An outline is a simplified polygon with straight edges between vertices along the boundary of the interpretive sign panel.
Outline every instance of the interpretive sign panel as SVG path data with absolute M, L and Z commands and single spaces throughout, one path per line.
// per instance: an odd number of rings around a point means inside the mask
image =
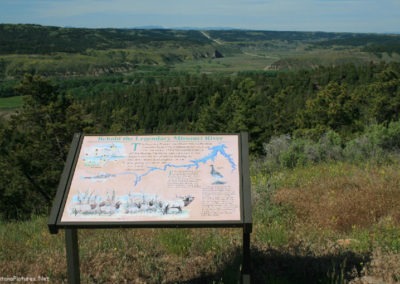
M 193 135 L 140 135 L 106 136 L 80 135 L 72 160 L 70 173 L 64 173 L 64 186 L 60 183 L 52 214 L 55 226 L 110 224 L 126 224 L 135 225 L 173 222 L 173 224 L 194 224 L 205 222 L 243 224 L 241 134 L 220 134 L 200 135 Z
M 250 283 L 250 236 L 252 225 L 247 132 L 240 134 L 227 134 L 143 135 L 89 135 L 75 134 L 60 181 L 48 222 L 49 231 L 55 235 L 61 227 L 65 229 L 68 276 L 69 283 L 80 283 L 79 261 L 78 228 L 149 227 L 243 227 L 243 259 L 241 273 L 242 283 Z

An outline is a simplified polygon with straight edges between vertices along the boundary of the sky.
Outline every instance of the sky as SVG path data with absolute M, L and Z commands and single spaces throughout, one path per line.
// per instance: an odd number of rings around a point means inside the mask
M 291 31 L 359 32 L 364 33 L 400 33 L 400 0 L 0 0 L 0 23 L 25 23 L 56 26 L 97 28 L 129 28 L 149 26 L 161 26 L 167 28 L 180 28 L 184 27 L 203 28 L 232 28 L 262 30 Z

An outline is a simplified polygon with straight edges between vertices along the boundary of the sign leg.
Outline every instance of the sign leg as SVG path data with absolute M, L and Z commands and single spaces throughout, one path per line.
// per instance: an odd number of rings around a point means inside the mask
M 251 283 L 250 278 L 251 270 L 250 243 L 250 233 L 244 230 L 243 233 L 243 259 L 241 275 L 241 283 L 244 284 L 249 284 Z
M 78 240 L 77 229 L 65 229 L 66 248 L 67 266 L 68 279 L 68 283 L 73 284 L 79 284 L 80 282 L 80 278 L 79 257 L 79 253 Z

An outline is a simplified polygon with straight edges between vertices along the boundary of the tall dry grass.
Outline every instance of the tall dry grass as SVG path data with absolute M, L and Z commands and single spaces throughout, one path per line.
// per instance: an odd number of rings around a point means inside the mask
M 362 167 L 344 163 L 331 163 L 275 172 L 270 175 L 252 173 L 253 216 L 254 228 L 251 239 L 253 283 L 375 283 L 396 283 L 400 281 L 400 205 L 400 188 L 399 165 L 367 165 Z M 121 229 L 79 230 L 80 264 L 82 283 L 237 283 L 241 261 L 241 233 L 240 229 L 205 228 L 201 229 Z M 65 282 L 67 278 L 64 237 L 63 230 L 57 235 L 50 235 L 46 225 L 46 217 L 34 217 L 30 222 L 0 223 L 0 277 L 39 277 L 48 277 L 51 283 Z
M 326 255 L 339 252 L 355 252 L 354 256 L 346 259 L 348 268 L 343 271 L 336 265 L 336 273 L 343 274 L 336 283 L 400 283 L 400 165 L 385 165 L 371 164 L 361 167 L 345 163 L 332 163 L 287 171 L 272 177 L 276 182 L 277 187 L 271 193 L 271 205 L 280 208 L 286 208 L 290 213 L 291 227 L 288 239 L 294 244 L 298 243 L 302 249 L 317 255 Z M 349 262 L 354 263 L 350 267 Z
M 300 183 L 293 187 L 282 187 L 273 195 L 273 203 L 278 204 L 285 204 L 294 208 L 298 224 L 304 226 L 312 226 L 316 228 L 331 229 L 340 232 L 348 232 L 355 228 L 368 228 L 389 220 L 396 226 L 400 225 L 400 172 L 398 167 L 376 166 L 364 169 L 347 164 L 336 164 L 340 169 L 329 169 L 329 165 L 316 167 L 321 175 L 313 181 L 308 180 L 306 184 Z M 303 171 L 299 170 L 297 175 L 301 175 Z M 296 180 L 301 183 L 301 178 Z

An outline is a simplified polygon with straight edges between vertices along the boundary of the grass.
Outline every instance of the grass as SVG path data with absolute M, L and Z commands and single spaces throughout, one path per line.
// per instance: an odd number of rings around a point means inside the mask
M 363 62 L 378 62 L 382 60 L 371 54 L 362 53 L 357 50 L 352 50 L 338 51 L 331 49 L 318 49 L 311 51 L 304 50 L 304 47 L 291 47 L 287 49 L 282 45 L 271 50 L 261 46 L 257 46 L 252 48 L 243 48 L 240 50 L 237 49 L 223 58 L 215 59 L 210 58 L 193 60 L 187 60 L 173 65 L 175 70 L 189 72 L 197 71 L 203 73 L 208 73 L 249 71 L 275 70 L 275 68 L 283 70 L 314 68 L 320 65 L 329 66 L 350 63 L 359 64 Z M 386 59 L 389 61 L 397 59 L 391 57 Z
M 232 73 L 240 71 L 246 71 L 263 70 L 267 67 L 273 63 L 273 59 L 269 58 L 257 57 L 242 53 L 229 56 L 223 58 L 213 59 L 210 58 L 206 59 L 190 60 L 175 64 L 174 66 L 174 70 L 187 72 L 194 71 L 201 73 L 219 73 L 223 72 Z
M 269 176 L 252 171 L 252 188 L 254 229 L 252 235 L 251 252 L 254 283 L 361 283 L 371 281 L 386 283 L 400 282 L 400 188 L 399 165 L 374 165 L 356 166 L 344 163 L 332 163 L 276 172 Z M 233 283 L 237 281 L 241 262 L 241 230 L 225 228 L 187 229 L 143 229 L 79 230 L 81 277 L 83 283 Z M 31 221 L 0 224 L 0 276 L 49 277 L 51 282 L 60 282 L 66 279 L 66 267 L 64 237 L 62 230 L 58 235 L 49 235 L 45 217 L 33 217 Z
M 300 169 L 290 178 L 285 181 L 279 191 L 273 197 L 275 203 L 284 203 L 290 205 L 296 212 L 296 217 L 308 224 L 318 228 L 326 228 L 341 232 L 348 232 L 355 228 L 369 228 L 373 225 L 393 222 L 396 226 L 400 225 L 399 206 L 400 208 L 400 184 L 399 167 L 389 166 L 375 166 L 371 168 L 361 169 L 355 166 L 339 163 L 335 165 L 321 165 L 314 168 Z M 308 177 L 307 174 L 315 173 Z
M 23 97 L 21 96 L 14 96 L 12 97 L 0 98 L 0 110 L 11 110 L 16 109 L 22 106 L 23 102 Z

